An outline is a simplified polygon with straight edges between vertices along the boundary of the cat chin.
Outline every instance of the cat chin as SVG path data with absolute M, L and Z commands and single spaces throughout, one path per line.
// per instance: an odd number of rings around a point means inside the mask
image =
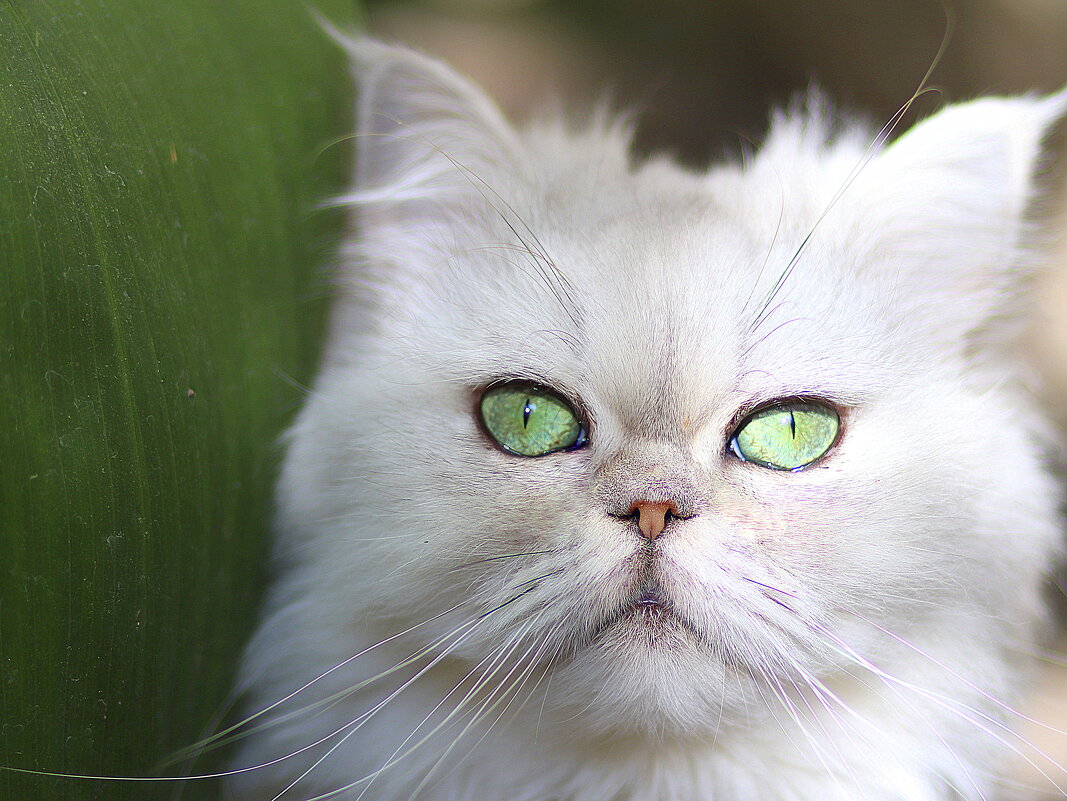
M 640 602 L 621 607 L 601 624 L 590 639 L 590 644 L 614 650 L 619 648 L 675 654 L 686 649 L 703 646 L 703 635 L 692 623 L 671 608 L 658 603 Z
M 749 705 L 755 692 L 749 672 L 686 621 L 667 613 L 634 608 L 597 633 L 595 637 L 554 668 L 554 704 L 560 733 L 569 731 L 582 740 L 589 737 L 614 739 L 620 736 L 636 736 L 647 740 L 713 736 L 726 720 Z

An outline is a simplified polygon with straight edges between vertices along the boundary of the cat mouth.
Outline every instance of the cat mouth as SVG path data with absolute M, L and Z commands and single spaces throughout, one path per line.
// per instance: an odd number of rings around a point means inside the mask
M 591 642 L 595 642 L 608 635 L 637 636 L 654 643 L 661 639 L 672 638 L 676 639 L 680 636 L 702 638 L 700 631 L 679 612 L 659 586 L 651 582 L 646 582 L 612 613 L 602 620 L 592 633 Z
M 661 591 L 656 586 L 647 586 L 642 588 L 641 592 L 637 600 L 633 602 L 630 607 L 631 611 L 642 612 L 649 615 L 658 615 L 666 613 L 668 609 L 667 602 L 663 599 Z

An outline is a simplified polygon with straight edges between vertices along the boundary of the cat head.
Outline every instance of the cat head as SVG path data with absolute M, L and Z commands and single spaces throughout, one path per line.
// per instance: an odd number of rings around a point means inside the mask
M 579 711 L 582 730 L 706 731 L 752 703 L 758 682 L 824 676 L 855 665 L 854 653 L 887 654 L 964 611 L 951 636 L 1002 638 L 1038 617 L 1037 584 L 1054 546 L 1053 491 L 1039 458 L 1044 428 L 1020 385 L 1021 371 L 1004 349 L 1015 295 L 1028 271 L 1026 212 L 1040 141 L 1067 105 L 1067 95 L 986 99 L 948 107 L 890 143 L 815 108 L 777 116 L 764 148 L 746 163 L 690 173 L 664 159 L 632 160 L 626 125 L 597 116 L 583 128 L 552 120 L 514 129 L 479 90 L 440 64 L 406 50 L 365 41 L 349 42 L 359 86 L 356 184 L 341 201 L 354 209 L 355 233 L 342 252 L 341 286 L 322 372 L 291 436 L 281 491 L 283 555 L 328 617 L 377 640 L 408 629 L 414 648 L 442 637 L 459 672 L 499 663 L 528 677 L 554 670 L 550 708 Z

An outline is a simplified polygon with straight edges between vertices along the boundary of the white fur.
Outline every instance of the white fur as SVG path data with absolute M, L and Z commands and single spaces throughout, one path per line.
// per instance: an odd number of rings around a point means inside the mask
M 278 581 L 244 664 L 244 685 L 254 712 L 319 679 L 255 722 L 271 724 L 245 739 L 238 766 L 280 761 L 242 774 L 231 785 L 240 799 L 267 799 L 303 776 L 282 798 L 466 801 L 937 801 L 998 798 L 1000 765 L 1017 745 L 1012 708 L 1044 622 L 1041 586 L 1058 550 L 1057 492 L 1041 457 L 1048 440 L 998 322 L 1026 271 L 1023 217 L 1040 139 L 1067 104 L 1067 97 L 988 99 L 947 108 L 884 148 L 856 126 L 833 135 L 824 109 L 781 115 L 752 163 L 693 174 L 662 160 L 631 164 L 625 126 L 597 121 L 577 131 L 552 121 L 515 132 L 480 92 L 439 64 L 401 48 L 350 41 L 360 87 L 358 176 L 349 196 L 359 234 L 345 246 L 342 285 L 322 373 L 292 430 L 279 493 Z M 580 403 L 591 419 L 588 447 L 530 460 L 504 454 L 489 442 L 475 419 L 477 392 L 503 378 L 527 378 L 553 387 Z M 739 409 L 793 395 L 823 398 L 841 407 L 845 433 L 829 458 L 798 473 L 777 472 L 735 459 L 725 447 Z M 625 622 L 592 633 L 634 593 L 634 576 L 652 564 L 670 603 L 699 630 Z M 698 514 L 672 523 L 651 552 L 633 524 L 608 513 L 652 492 L 686 501 Z

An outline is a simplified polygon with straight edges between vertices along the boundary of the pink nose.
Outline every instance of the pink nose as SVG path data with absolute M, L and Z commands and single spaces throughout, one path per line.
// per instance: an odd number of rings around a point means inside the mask
M 637 501 L 630 506 L 629 515 L 637 514 L 639 528 L 643 537 L 651 541 L 656 539 L 662 532 L 667 524 L 669 515 L 677 516 L 678 512 L 676 505 L 672 502 L 653 503 L 648 501 Z

